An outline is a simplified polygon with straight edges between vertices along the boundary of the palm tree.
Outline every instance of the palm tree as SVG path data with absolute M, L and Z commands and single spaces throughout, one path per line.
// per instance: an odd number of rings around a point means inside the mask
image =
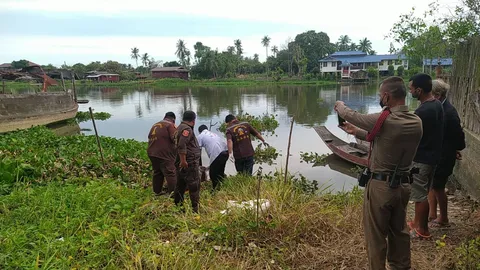
M 365 38 L 360 40 L 358 48 L 359 50 L 369 54 L 372 50 L 372 42 L 365 37 Z
M 275 58 L 278 52 L 279 51 L 277 46 L 275 45 L 274 45 L 271 50 L 274 55 Z
M 350 37 L 347 35 L 341 35 L 337 43 L 338 50 L 343 51 L 349 50 L 351 41 Z
M 135 47 L 131 49 L 131 58 L 134 59 L 135 59 L 136 63 L 137 68 L 138 66 L 138 60 L 140 56 L 139 53 L 139 49 Z
M 349 46 L 349 50 L 351 51 L 355 51 L 359 48 L 358 47 L 355 43 L 351 43 Z
M 182 66 L 185 67 L 188 65 L 189 65 L 190 59 L 190 52 L 186 47 L 186 45 L 184 41 L 180 39 L 179 39 L 176 45 L 177 48 L 176 55 L 179 59 Z
M 149 65 L 150 61 L 150 55 L 149 57 L 148 53 L 144 53 L 141 58 L 141 60 L 144 66 L 147 67 Z
M 234 39 L 234 43 L 236 50 L 237 55 L 240 56 L 243 54 L 243 50 L 241 40 L 239 39 L 235 40 Z
M 267 78 L 268 80 L 268 70 L 269 70 L 267 62 L 268 58 L 268 49 L 271 39 L 267 34 L 266 36 L 264 36 L 261 42 L 262 44 L 266 49 L 266 58 L 265 62 L 266 64 Z

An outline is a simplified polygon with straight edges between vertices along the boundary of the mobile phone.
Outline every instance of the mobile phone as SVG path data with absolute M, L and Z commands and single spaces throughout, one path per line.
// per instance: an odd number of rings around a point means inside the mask
M 339 126 L 345 125 L 343 124 L 347 121 L 346 120 L 342 118 L 339 114 L 337 114 L 338 118 L 338 120 Z

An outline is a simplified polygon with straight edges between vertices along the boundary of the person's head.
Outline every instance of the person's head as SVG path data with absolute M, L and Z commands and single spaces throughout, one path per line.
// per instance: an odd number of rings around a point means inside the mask
M 201 133 L 205 130 L 209 130 L 208 129 L 206 125 L 201 125 L 200 127 L 199 125 L 198 132 Z
M 234 115 L 230 114 L 228 115 L 227 115 L 225 119 L 225 123 L 228 124 L 232 122 L 232 121 L 236 119 L 236 117 Z
M 166 113 L 164 118 L 167 119 L 169 119 L 175 121 L 176 119 L 176 117 L 174 113 L 172 112 L 168 112 Z
M 442 101 L 445 99 L 450 88 L 450 85 L 446 83 L 442 80 L 438 79 L 432 81 L 432 93 L 434 97 L 438 100 Z
M 432 89 L 432 77 L 426 74 L 420 73 L 421 74 L 417 74 L 410 78 L 409 82 L 409 86 L 410 92 L 414 98 L 420 99 L 421 97 L 426 95 L 430 93 Z
M 188 123 L 189 123 L 193 126 L 195 125 L 196 115 L 193 111 L 185 111 L 183 115 L 182 121 Z
M 379 90 L 380 106 L 383 107 L 385 106 L 392 107 L 399 105 L 403 105 L 405 102 L 405 98 L 407 93 L 405 84 L 402 78 L 397 76 L 392 76 L 387 78 L 381 82 Z

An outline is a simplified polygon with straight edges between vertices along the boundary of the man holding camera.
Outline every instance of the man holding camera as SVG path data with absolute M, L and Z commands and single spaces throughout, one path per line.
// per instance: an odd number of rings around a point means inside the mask
M 347 121 L 340 127 L 348 133 L 354 135 L 359 139 L 371 141 L 372 147 L 369 163 L 370 175 L 364 193 L 363 217 L 364 229 L 369 265 L 369 269 L 385 269 L 386 259 L 391 269 L 410 269 L 411 265 L 410 254 L 410 237 L 408 227 L 406 223 L 406 209 L 410 195 L 410 168 L 422 135 L 422 124 L 419 117 L 408 111 L 408 106 L 405 105 L 406 87 L 402 78 L 398 77 L 389 77 L 381 83 L 379 91 L 380 105 L 383 109 L 381 113 L 367 114 L 361 114 L 349 108 L 341 101 L 336 102 L 335 109 L 341 117 Z

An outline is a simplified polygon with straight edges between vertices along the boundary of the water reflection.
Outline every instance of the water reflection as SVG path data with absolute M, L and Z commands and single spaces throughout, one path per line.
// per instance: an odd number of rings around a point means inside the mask
M 347 135 L 337 127 L 337 117 L 332 108 L 336 100 L 343 100 L 349 106 L 363 113 L 379 111 L 377 85 L 338 85 L 321 87 L 317 86 L 218 87 L 145 88 L 141 89 L 117 88 L 83 88 L 78 91 L 79 98 L 91 100 L 89 104 L 80 104 L 80 111 L 86 111 L 90 106 L 98 112 L 103 111 L 113 114 L 109 120 L 97 122 L 97 128 L 102 135 L 146 141 L 148 131 L 153 123 L 162 119 L 167 110 L 175 112 L 179 121 L 181 114 L 186 110 L 196 111 L 198 115 L 197 125 L 223 122 L 225 116 L 229 113 L 247 112 L 254 115 L 275 114 L 280 124 L 275 135 L 267 138 L 268 142 L 279 150 L 282 155 L 277 160 L 277 167 L 284 166 L 290 119 L 295 116 L 296 123 L 293 130 L 290 164 L 289 171 L 301 173 L 310 179 L 329 184 L 335 189 L 351 188 L 356 182 L 350 169 L 351 165 L 335 158 L 328 166 L 313 167 L 309 164 L 301 163 L 300 152 L 316 152 L 320 154 L 331 153 L 311 127 L 317 125 L 324 125 L 340 138 L 346 140 L 354 140 L 351 136 Z M 235 173 L 233 164 L 227 163 L 227 173 Z M 80 123 L 82 129 L 91 128 L 91 122 Z M 262 165 L 265 171 L 277 169 L 273 167 Z M 85 130 L 84 134 L 94 134 Z M 208 157 L 203 156 L 205 163 Z

